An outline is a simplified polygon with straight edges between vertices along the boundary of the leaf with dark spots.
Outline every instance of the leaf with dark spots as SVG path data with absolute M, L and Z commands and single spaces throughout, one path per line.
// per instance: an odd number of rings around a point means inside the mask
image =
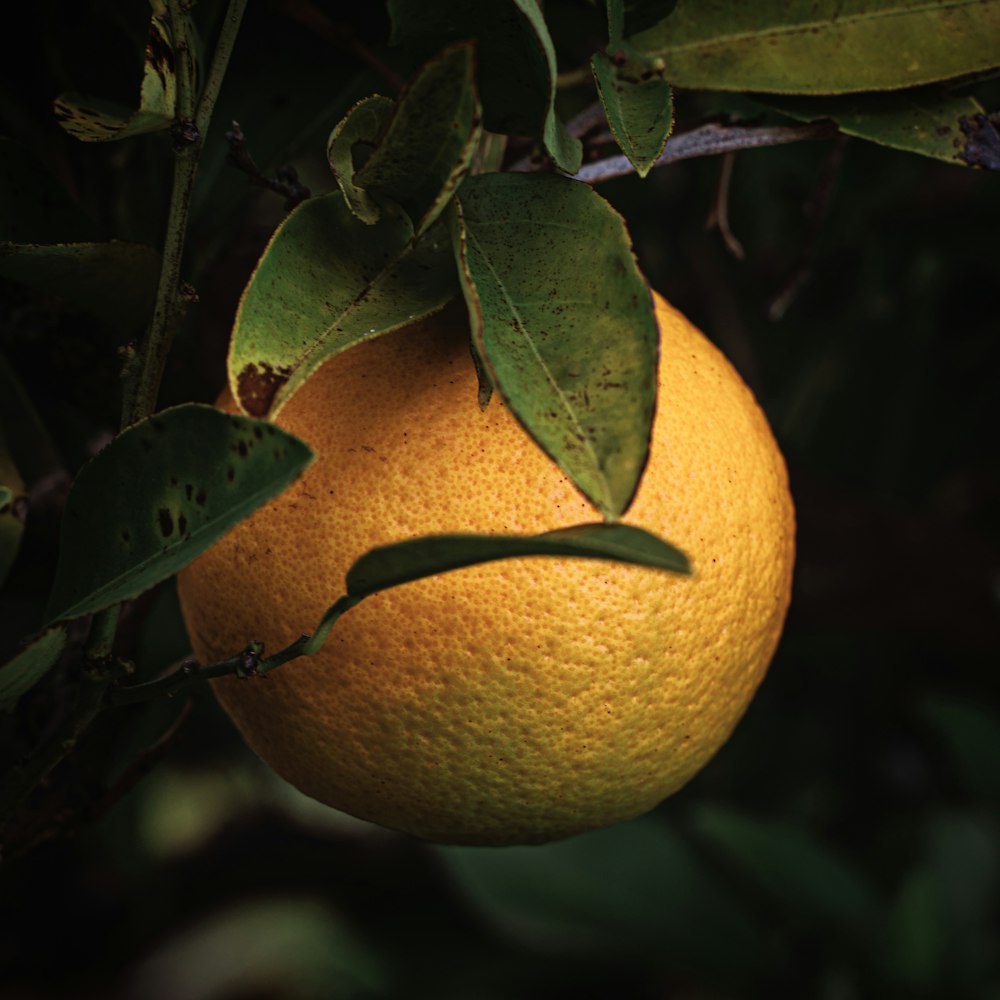
M 192 36 L 175 41 L 166 11 L 152 15 L 148 40 L 145 52 L 145 62 L 137 110 L 131 111 L 109 102 L 75 94 L 63 94 L 55 100 L 53 109 L 55 117 L 64 130 L 76 138 L 88 142 L 105 142 L 169 128 L 175 121 L 177 95 L 174 50 L 177 43 L 185 45 L 192 52 L 198 51 L 197 40 Z M 190 25 L 187 17 L 179 19 L 186 29 Z
M 475 85 L 472 43 L 464 42 L 448 48 L 427 63 L 402 95 L 394 116 L 369 159 L 355 176 L 355 183 L 376 196 L 392 200 L 406 211 L 418 236 L 425 231 L 439 215 L 468 171 L 482 132 L 481 109 Z
M 231 340 L 228 364 L 230 384 L 241 409 L 254 416 L 274 416 L 324 361 L 353 345 L 418 320 L 443 307 L 458 292 L 447 227 L 438 223 L 416 240 L 408 216 L 397 206 L 387 203 L 378 222 L 367 226 L 351 214 L 339 192 L 306 201 L 290 214 L 270 240 L 242 297 Z
M 490 381 L 521 423 L 606 518 L 614 519 L 628 509 L 647 459 L 656 389 L 658 334 L 649 291 L 636 266 L 622 218 L 587 185 L 551 175 L 489 174 L 469 178 L 460 193 L 454 219 L 455 241 L 475 349 L 489 373 Z
M 824 97 L 780 97 L 762 96 L 758 98 L 765 106 L 801 121 L 831 120 L 842 133 L 889 147 L 955 164 L 962 163 L 961 154 L 956 151 L 957 136 L 964 122 L 984 111 L 975 98 L 942 92 L 936 86 L 894 92 Z
M 592 69 L 608 122 L 619 146 L 642 178 L 647 175 L 662 152 L 673 125 L 672 89 L 664 78 L 662 66 L 655 68 L 639 57 L 614 59 L 598 51 L 592 58 Z
M 185 404 L 157 414 L 126 429 L 80 471 L 67 499 L 56 577 L 45 618 L 51 622 L 79 617 L 130 599 L 176 573 L 238 523 L 293 482 L 314 457 L 305 443 L 275 427 L 269 430 L 281 443 L 278 449 L 252 449 L 236 468 L 225 461 L 234 447 L 254 441 L 259 422 L 197 404 Z

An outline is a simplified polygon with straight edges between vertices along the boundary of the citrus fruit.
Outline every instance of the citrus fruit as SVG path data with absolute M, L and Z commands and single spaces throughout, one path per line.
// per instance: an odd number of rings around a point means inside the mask
M 217 696 L 251 747 L 285 779 L 321 802 L 382 825 L 441 842 L 484 844 L 542 842 L 610 824 L 648 810 L 688 781 L 726 741 L 762 679 L 779 638 L 789 598 L 795 520 L 782 456 L 752 395 L 720 352 L 678 312 L 654 295 L 661 335 L 660 394 L 647 469 L 626 518 L 683 548 L 693 563 L 692 577 L 585 558 L 520 558 L 469 567 L 377 593 L 343 615 L 318 656 L 295 659 L 263 677 L 214 681 Z M 327 362 L 278 415 L 278 423 L 316 448 L 318 459 L 290 489 L 241 524 L 180 574 L 181 603 L 195 653 L 204 664 L 226 657 L 257 638 L 274 652 L 313 627 L 343 590 L 345 572 L 358 555 L 375 546 L 418 535 L 455 532 L 532 534 L 597 519 L 591 507 L 496 398 L 481 412 L 467 329 L 449 313 L 429 320 L 359 345 Z

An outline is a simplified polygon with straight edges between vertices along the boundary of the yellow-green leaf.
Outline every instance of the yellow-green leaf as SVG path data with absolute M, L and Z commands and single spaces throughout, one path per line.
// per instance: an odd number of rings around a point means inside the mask
M 911 87 L 988 69 L 1000 65 L 1000 0 L 755 0 L 679 0 L 673 12 L 661 22 L 629 40 L 644 54 L 664 58 L 667 78 L 675 87 L 794 94 L 837 94 Z

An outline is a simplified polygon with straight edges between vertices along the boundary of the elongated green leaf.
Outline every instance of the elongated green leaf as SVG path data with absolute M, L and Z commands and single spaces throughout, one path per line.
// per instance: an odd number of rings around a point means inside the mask
M 327 145 L 327 160 L 349 208 L 356 217 L 368 224 L 376 223 L 381 215 L 378 203 L 362 188 L 355 183 L 354 150 L 357 145 L 375 146 L 381 138 L 393 116 L 396 106 L 394 101 L 381 95 L 371 95 L 358 102 L 353 106 L 330 134 Z
M 437 53 L 444 44 L 476 40 L 477 84 L 484 111 L 484 125 L 489 131 L 511 135 L 526 135 L 540 138 L 559 169 L 574 174 L 581 163 L 582 147 L 559 122 L 554 111 L 556 68 L 555 51 L 537 0 L 498 0 L 488 3 L 469 3 L 465 0 L 441 0 L 430 5 L 421 0 L 387 0 L 392 23 L 391 42 L 422 62 Z
M 406 211 L 418 237 L 438 217 L 469 168 L 482 131 L 482 113 L 475 87 L 472 43 L 461 43 L 450 47 L 427 64 L 401 97 L 396 113 L 378 145 L 355 179 L 356 185 L 393 200 Z
M 981 105 L 971 97 L 936 93 L 926 87 L 912 90 L 881 94 L 848 95 L 837 97 L 789 97 L 764 100 L 768 107 L 801 121 L 831 119 L 843 133 L 886 146 L 961 165 L 971 165 L 961 157 L 966 143 L 959 120 L 983 112 Z
M 461 534 L 418 537 L 371 550 L 356 561 L 347 573 L 347 591 L 350 596 L 359 597 L 432 575 L 476 564 L 510 558 L 532 556 L 567 556 L 624 562 L 679 573 L 690 573 L 687 557 L 673 546 L 639 527 L 623 524 L 596 523 L 579 525 L 534 536 L 482 535 Z
M 672 87 L 664 80 L 662 64 L 654 65 L 643 60 L 614 60 L 603 52 L 596 52 L 592 58 L 592 67 L 600 98 L 616 141 L 642 178 L 647 175 L 662 152 L 673 125 Z
M 339 192 L 306 201 L 292 212 L 273 236 L 244 292 L 230 344 L 229 377 L 234 395 L 245 412 L 255 416 L 274 415 L 326 359 L 355 344 L 414 321 L 439 309 L 457 293 L 454 265 L 444 224 L 434 227 L 416 242 L 408 219 L 400 208 L 387 204 L 378 223 L 366 226 L 351 214 Z
M 588 185 L 550 175 L 491 174 L 470 178 L 460 190 L 456 245 L 475 346 L 502 397 L 527 430 L 607 518 L 617 518 L 631 503 L 646 461 L 656 388 L 658 337 L 649 291 L 635 264 L 624 222 Z
M 174 123 L 177 97 L 175 63 L 175 44 L 165 10 L 153 13 L 145 54 L 144 68 L 137 110 L 131 111 L 107 101 L 71 93 L 61 95 L 54 102 L 55 117 L 64 130 L 76 138 L 88 142 L 104 142 L 168 128 Z M 195 40 L 185 39 L 185 44 L 194 46 Z
M 160 254 L 149 246 L 118 241 L 103 243 L 79 243 L 43 245 L 0 243 L 0 274 L 62 299 L 73 307 L 94 315 L 113 328 L 125 334 L 133 333 L 147 325 L 152 313 L 161 263 Z
M 684 552 L 637 526 L 599 523 L 578 525 L 533 536 L 450 534 L 417 537 L 370 550 L 354 562 L 346 576 L 347 592 L 327 610 L 312 636 L 294 643 L 295 655 L 313 655 L 321 649 L 339 618 L 366 597 L 383 590 L 434 575 L 478 564 L 510 558 L 543 556 L 588 558 L 627 563 L 678 573 L 690 573 L 690 564 Z
M 789 94 L 833 94 L 906 88 L 983 70 L 1000 65 L 1000 0 L 769 0 L 746 4 L 743 0 L 679 0 L 673 13 L 654 27 L 630 39 L 643 54 L 664 58 L 667 78 L 674 86 L 718 90 L 745 90 Z
M 754 819 L 721 807 L 703 806 L 694 816 L 694 830 L 723 853 L 740 872 L 785 905 L 807 914 L 847 925 L 858 925 L 874 911 L 876 900 L 873 891 L 849 863 L 836 856 L 806 831 L 791 825 Z
M 66 633 L 64 627 L 60 626 L 46 630 L 15 657 L 0 667 L 0 712 L 10 712 L 15 708 L 19 699 L 51 669 L 56 665 L 66 646 Z
M 176 573 L 242 519 L 293 482 L 314 457 L 309 446 L 271 424 L 225 413 L 204 405 L 185 404 L 161 412 L 128 428 L 81 470 L 70 493 L 64 515 L 56 578 L 45 618 L 51 622 L 83 616 L 135 596 Z

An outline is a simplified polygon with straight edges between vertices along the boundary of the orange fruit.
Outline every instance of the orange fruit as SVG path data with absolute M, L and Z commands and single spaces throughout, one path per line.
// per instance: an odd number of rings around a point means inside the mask
M 339 620 L 319 655 L 293 660 L 262 678 L 214 681 L 216 695 L 251 747 L 282 776 L 310 796 L 357 816 L 435 841 L 476 844 L 543 842 L 614 823 L 647 811 L 687 782 L 727 740 L 763 677 L 780 636 L 789 597 L 794 547 L 794 517 L 782 456 L 751 393 L 719 351 L 679 313 L 655 295 L 661 334 L 660 395 L 647 470 L 625 522 L 645 527 L 682 548 L 694 564 L 692 577 L 583 558 L 521 558 L 479 565 L 410 583 L 369 597 Z M 226 657 L 256 638 L 274 652 L 311 629 L 344 588 L 345 571 L 371 547 L 418 535 L 447 532 L 531 534 L 596 519 L 594 511 L 496 398 L 481 412 L 466 328 L 447 313 L 357 346 L 326 363 L 280 413 L 277 423 L 311 443 L 319 457 L 296 484 L 232 531 L 180 574 L 180 596 L 195 654 L 205 664 Z

